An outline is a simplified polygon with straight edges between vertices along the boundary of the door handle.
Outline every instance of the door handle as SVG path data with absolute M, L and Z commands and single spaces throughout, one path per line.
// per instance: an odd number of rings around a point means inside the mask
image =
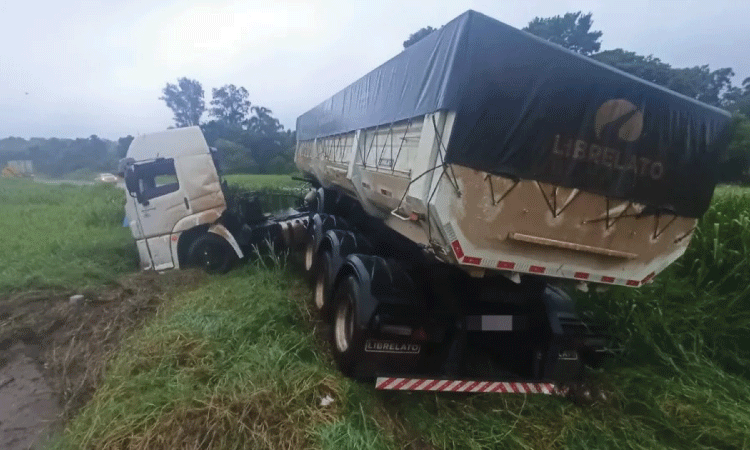
M 185 197 L 183 198 L 186 209 L 190 209 L 189 203 L 187 197 Z

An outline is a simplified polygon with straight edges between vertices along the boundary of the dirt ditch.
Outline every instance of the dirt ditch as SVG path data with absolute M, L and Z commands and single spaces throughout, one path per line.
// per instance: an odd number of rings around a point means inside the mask
M 31 291 L 9 295 L 0 295 L 0 449 L 17 450 L 33 448 L 64 427 L 65 422 L 90 399 L 99 383 L 108 360 L 118 348 L 122 338 L 154 314 L 161 303 L 176 291 L 196 285 L 203 275 L 195 271 L 173 271 L 162 274 L 146 272 L 124 276 L 116 283 L 82 292 L 58 291 Z

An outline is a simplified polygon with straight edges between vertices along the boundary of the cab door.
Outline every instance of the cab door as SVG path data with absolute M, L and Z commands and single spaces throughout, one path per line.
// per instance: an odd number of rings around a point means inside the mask
M 136 218 L 131 218 L 131 228 L 135 225 L 145 242 L 145 248 L 152 263 L 151 268 L 158 270 L 164 270 L 174 267 L 170 241 L 171 233 L 176 223 L 182 218 L 189 214 L 189 206 L 177 175 L 174 158 L 163 158 L 152 161 L 136 164 L 129 175 L 135 178 L 133 185 L 136 189 L 134 206 Z

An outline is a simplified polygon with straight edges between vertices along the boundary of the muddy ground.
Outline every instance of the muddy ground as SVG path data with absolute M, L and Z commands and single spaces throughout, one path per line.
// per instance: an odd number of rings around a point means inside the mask
M 118 348 L 122 339 L 155 313 L 162 302 L 176 292 L 197 284 L 203 274 L 193 271 L 174 271 L 163 274 L 145 272 L 124 276 L 118 282 L 83 292 L 63 291 L 31 291 L 7 295 L 0 294 L 0 449 L 17 450 L 39 447 L 53 434 L 62 430 L 65 424 L 91 397 L 100 381 L 108 360 Z M 80 294 L 84 297 L 71 297 Z

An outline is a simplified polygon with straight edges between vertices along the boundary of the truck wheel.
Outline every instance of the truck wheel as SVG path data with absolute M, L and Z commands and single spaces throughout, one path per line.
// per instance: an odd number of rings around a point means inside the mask
M 334 358 L 341 373 L 351 377 L 355 375 L 357 349 L 362 347 L 362 341 L 365 335 L 356 325 L 356 310 L 360 287 L 356 276 L 350 275 L 339 284 L 334 297 L 334 310 L 331 337 Z
M 310 238 L 307 243 L 305 248 L 304 263 L 305 272 L 310 273 L 314 270 L 315 260 L 316 259 L 315 254 L 315 243 L 314 238 Z
M 234 262 L 236 255 L 230 245 L 221 237 L 212 233 L 205 233 L 197 238 L 190 246 L 188 253 L 188 258 L 191 265 L 195 267 L 200 267 L 208 273 L 225 273 L 230 270 Z
M 318 259 L 317 270 L 314 289 L 314 297 L 315 307 L 324 319 L 326 319 L 328 311 L 330 308 L 330 280 L 331 278 L 329 273 L 331 266 L 332 258 L 330 252 L 324 250 Z

